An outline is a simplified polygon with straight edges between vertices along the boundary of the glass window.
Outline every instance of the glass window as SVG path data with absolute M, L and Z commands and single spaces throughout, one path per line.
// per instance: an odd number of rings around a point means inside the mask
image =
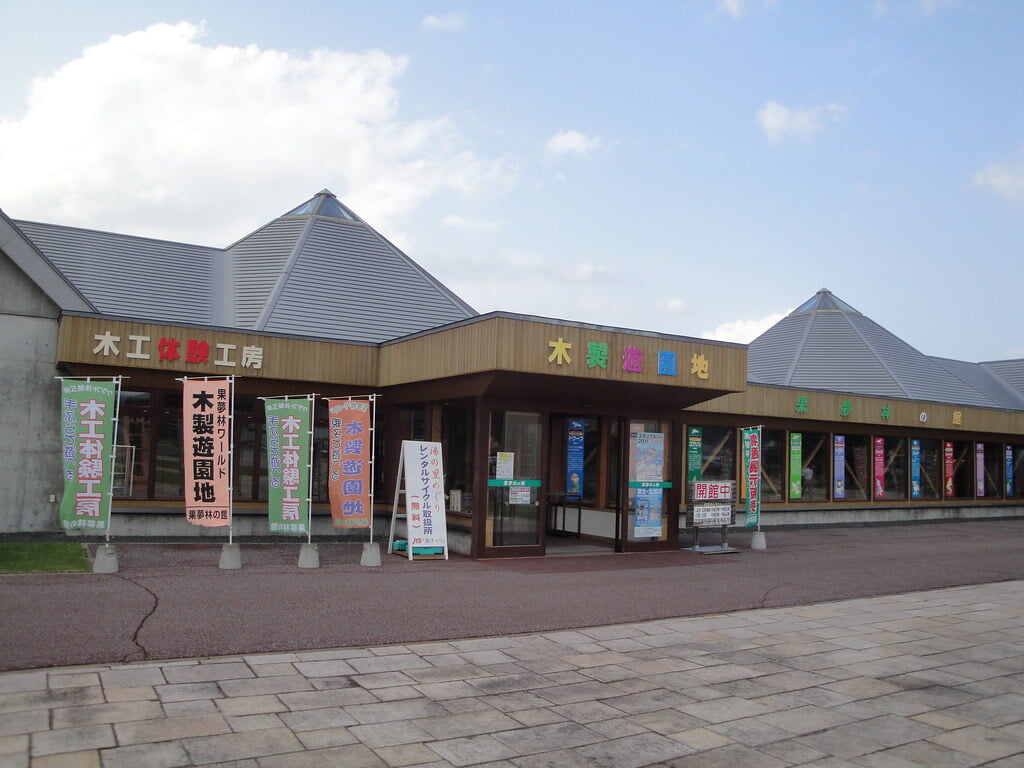
M 974 478 L 975 444 L 971 442 L 955 441 L 945 441 L 943 447 L 943 463 L 944 495 L 946 499 L 955 498 L 963 499 L 974 498 L 975 493 Z
M 441 408 L 441 437 L 443 457 L 445 464 L 445 490 L 448 496 L 448 507 L 451 512 L 469 515 L 473 508 L 472 499 L 474 443 L 474 407 L 472 402 L 443 404 Z
M 874 487 L 873 499 L 878 500 L 898 500 L 907 498 L 907 471 L 908 467 L 907 442 L 904 438 L 874 437 L 873 467 Z
M 540 414 L 529 412 L 507 411 L 494 411 L 491 416 L 489 446 L 488 497 L 485 540 L 490 547 L 539 545 L 539 495 L 541 480 L 542 421 Z
M 794 501 L 817 501 L 829 499 L 831 448 L 830 435 L 826 433 L 808 432 L 794 432 L 790 434 L 789 453 L 789 500 Z
M 783 500 L 783 472 L 785 452 L 785 433 L 778 430 L 762 430 L 761 477 L 761 502 L 779 502 Z
M 736 430 L 732 427 L 700 426 L 688 427 L 687 477 L 688 481 L 700 480 L 715 481 L 735 481 L 737 477 L 736 462 Z
M 911 499 L 937 500 L 942 498 L 942 445 L 941 441 L 934 439 L 911 440 Z
M 621 448 L 620 444 L 621 422 L 618 418 L 608 419 L 608 444 L 606 470 L 606 504 L 609 509 L 618 509 L 620 494 L 620 474 Z
M 978 453 L 977 467 L 978 477 L 978 496 L 987 499 L 1002 499 L 1004 490 L 1003 479 L 1005 467 L 1005 456 L 1002 444 L 992 443 L 983 443 Z
M 164 415 L 160 422 L 157 444 L 154 494 L 155 498 L 173 498 L 180 499 L 184 497 L 184 482 L 182 432 L 182 422 L 180 412 L 175 416 Z
M 146 413 L 129 408 L 122 408 L 119 415 L 117 444 L 118 448 L 113 492 L 115 496 L 126 497 L 147 497 L 149 493 L 151 458 L 151 417 Z
M 870 483 L 868 471 L 868 462 L 870 439 L 867 435 L 834 435 L 833 440 L 833 499 L 837 501 L 864 501 L 870 498 Z
M 1024 446 L 1015 445 L 1006 447 L 1006 497 L 1015 499 L 1024 498 Z

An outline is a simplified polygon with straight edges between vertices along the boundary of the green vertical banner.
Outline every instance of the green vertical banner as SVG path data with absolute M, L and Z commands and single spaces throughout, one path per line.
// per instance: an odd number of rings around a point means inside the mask
M 745 527 L 759 526 L 760 502 L 761 444 L 761 427 L 742 428 L 743 461 L 744 481 L 746 485 L 746 512 Z
M 802 499 L 802 433 L 790 433 L 790 440 L 789 473 L 789 499 Z
M 265 398 L 264 403 L 266 416 L 269 532 L 273 533 L 294 534 L 307 534 L 310 530 L 310 499 L 311 405 L 309 397 L 293 398 Z
M 689 427 L 687 433 L 687 482 L 693 482 L 702 480 L 703 449 L 702 442 L 702 428 L 698 427 Z
M 66 530 L 109 531 L 116 413 L 117 383 L 113 381 L 92 381 L 76 379 L 63 379 L 61 396 L 62 464 L 64 479 L 64 490 L 60 506 L 61 525 Z

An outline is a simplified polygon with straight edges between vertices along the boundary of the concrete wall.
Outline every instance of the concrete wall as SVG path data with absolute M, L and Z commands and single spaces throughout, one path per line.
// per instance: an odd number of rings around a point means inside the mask
M 60 390 L 55 364 L 59 308 L 0 251 L 0 463 L 3 479 L 0 483 L 0 533 L 18 531 L 60 531 L 58 503 L 62 491 L 58 413 Z M 52 494 L 57 501 L 49 502 Z

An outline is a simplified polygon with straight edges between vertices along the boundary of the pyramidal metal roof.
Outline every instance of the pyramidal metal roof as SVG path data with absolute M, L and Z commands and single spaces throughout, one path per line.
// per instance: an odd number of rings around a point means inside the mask
M 224 249 L 42 223 L 16 222 L 19 229 L 80 293 L 101 313 L 159 321 L 247 329 L 343 341 L 376 343 L 476 316 L 472 308 L 337 200 L 326 188 L 302 204 Z
M 978 364 L 944 360 L 926 356 L 824 288 L 752 342 L 748 349 L 748 380 L 752 383 L 844 392 L 874 396 L 1000 408 L 1024 409 L 1024 396 L 1000 380 L 997 373 Z

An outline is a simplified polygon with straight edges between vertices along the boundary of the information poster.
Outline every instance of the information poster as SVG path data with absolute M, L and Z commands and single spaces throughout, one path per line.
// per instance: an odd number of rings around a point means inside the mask
M 845 435 L 835 435 L 833 449 L 833 475 L 834 479 L 833 490 L 833 497 L 836 499 L 845 499 L 845 460 L 846 446 Z
M 402 441 L 405 487 L 407 532 L 409 547 L 447 547 L 446 516 L 443 479 L 443 461 L 441 444 L 436 442 Z
M 231 413 L 233 380 L 229 379 L 185 379 L 183 383 L 183 422 L 186 517 L 191 524 L 207 527 L 227 526 L 231 524 L 231 466 L 232 434 Z
M 515 456 L 514 452 L 502 452 L 498 451 L 496 456 L 495 479 L 510 479 L 514 478 L 514 472 Z
M 944 442 L 944 492 L 946 498 L 953 498 L 955 489 L 954 485 L 955 465 L 954 444 L 950 441 Z
M 802 499 L 802 433 L 790 433 L 790 440 L 789 473 L 789 495 L 790 499 Z
M 919 439 L 911 439 L 911 497 L 915 499 L 919 499 L 923 497 L 923 490 L 921 480 L 921 443 Z
M 881 437 L 876 437 L 873 441 L 873 467 L 874 465 L 873 477 L 874 499 L 879 500 L 885 499 L 885 486 L 884 482 L 885 468 L 885 439 Z
M 1005 481 L 1005 492 L 1007 499 L 1013 498 L 1015 492 L 1013 458 L 1013 447 L 1008 444 L 1005 448 L 1005 469 L 1004 473 Z
M 579 496 L 582 492 L 583 482 L 585 447 L 585 425 L 583 421 L 578 419 L 570 419 L 567 424 L 566 469 L 566 494 L 570 496 Z
M 702 428 L 698 427 L 690 427 L 687 431 L 687 482 L 692 482 L 702 480 L 703 449 L 702 438 Z
M 662 433 L 639 432 L 632 435 L 633 441 L 633 476 L 630 483 L 635 490 L 634 536 L 638 538 L 647 537 L 660 537 L 662 532 L 663 507 L 664 437 Z
M 62 458 L 64 489 L 60 506 L 61 526 L 66 530 L 108 531 L 110 520 L 114 420 L 116 404 L 116 382 L 64 379 L 61 384 Z
M 304 534 L 309 532 L 310 495 L 309 491 L 311 438 L 311 405 L 309 397 L 280 399 L 264 399 L 264 406 L 266 415 L 268 526 L 270 533 Z

